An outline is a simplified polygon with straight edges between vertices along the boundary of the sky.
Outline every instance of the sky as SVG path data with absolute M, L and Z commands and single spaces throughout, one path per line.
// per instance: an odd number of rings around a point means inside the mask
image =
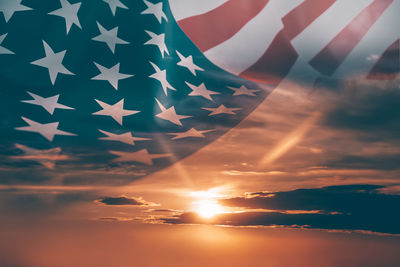
M 25 6 L 13 13 L 0 3 L 0 34 L 1 102 L 0 163 L 0 267 L 140 266 L 398 266 L 400 245 L 400 87 L 399 42 L 394 27 L 382 32 L 382 43 L 391 45 L 373 78 L 359 75 L 380 58 L 371 52 L 378 41 L 368 36 L 339 70 L 339 76 L 322 75 L 308 64 L 312 55 L 331 35 L 331 31 L 312 32 L 313 27 L 296 37 L 288 30 L 297 61 L 278 83 L 255 83 L 254 77 L 263 77 L 266 73 L 247 73 L 249 81 L 237 76 L 249 58 L 245 53 L 232 60 L 232 67 L 222 59 L 231 52 L 225 45 L 238 45 L 236 38 L 226 40 L 207 53 L 196 43 L 197 33 L 186 32 L 183 22 L 187 12 L 197 12 L 193 1 L 184 9 L 178 0 L 164 1 L 164 7 L 150 5 L 158 1 L 131 2 L 123 1 L 115 7 L 107 1 L 83 2 L 81 12 L 78 1 L 71 1 L 75 9 L 49 15 L 61 6 L 25 0 Z M 33 131 L 22 116 L 29 116 L 52 121 L 56 119 L 78 136 L 59 131 L 56 137 Z M 390 8 L 369 32 L 374 33 L 397 18 L 398 1 L 383 1 Z M 67 49 L 67 60 L 59 62 L 57 73 L 51 72 L 52 66 L 41 66 L 39 57 Z M 195 120 L 185 124 L 164 113 L 163 102 L 191 113 Z M 178 138 L 188 124 L 205 128 L 199 143 Z M 217 103 L 240 107 L 223 117 L 209 119 Z M 119 103 L 128 118 L 104 111 L 105 100 Z M 36 92 L 54 96 L 55 88 L 59 94 L 52 108 L 38 102 Z M 155 36 L 141 29 L 143 25 L 168 36 L 162 43 L 146 45 Z M 126 153 L 139 148 L 152 152 L 153 159 L 129 158 Z M 270 18 L 271 31 L 290 26 L 290 19 L 282 21 L 278 15 Z M 160 78 L 152 79 L 150 73 L 161 71 L 159 67 L 171 70 L 168 78 L 178 90 Z M 105 25 L 119 25 L 121 31 L 114 38 L 101 36 L 106 30 L 97 19 Z M 348 19 L 372 0 L 349 4 Z M 181 53 L 192 56 L 198 70 L 183 66 Z M 98 60 L 118 68 L 121 62 L 121 72 L 105 75 L 106 68 Z M 131 139 L 113 140 L 111 131 L 122 134 L 129 129 Z M 250 23 L 239 29 L 244 36 L 259 28 Z M 140 108 L 144 117 L 139 120 L 127 106 Z M 347 2 L 338 0 L 331 12 L 336 12 Z M 29 48 L 19 38 L 21 33 L 33 43 Z M 236 95 L 240 85 L 247 87 L 247 95 Z M 332 62 L 322 56 L 322 68 Z M 142 144 L 150 139 L 146 134 L 151 134 L 153 145 Z M 208 8 L 206 1 L 196 8 Z M 200 82 L 206 84 L 199 95 Z M 73 76 L 66 66 L 80 75 Z M 164 121 L 153 117 L 164 114 Z M 289 7 L 278 6 L 279 13 Z M 163 158 L 175 155 L 169 162 Z M 133 138 L 131 125 L 136 127 Z M 110 127 L 109 132 L 98 127 Z M 215 91 L 207 95 L 207 88 Z
M 395 266 L 398 262 L 400 223 L 397 208 L 400 203 L 400 187 L 398 177 L 399 141 L 398 134 L 398 81 L 384 83 L 350 84 L 338 91 L 327 89 L 316 90 L 296 83 L 286 82 L 272 92 L 264 102 L 238 126 L 211 144 L 172 166 L 136 181 L 129 181 L 129 172 L 96 170 L 64 173 L 55 180 L 37 181 L 29 172 L 20 175 L 32 178 L 33 182 L 10 182 L 1 184 L 1 217 L 3 226 L 1 231 L 2 265 L 7 266 L 67 266 L 79 264 L 83 266 L 107 266 L 112 263 L 121 266 L 158 266 L 162 264 L 176 266 L 200 266 L 211 263 L 215 266 L 243 266 L 246 262 L 256 266 L 283 266 L 287 265 L 304 266 L 321 263 L 327 266 Z M 98 251 L 107 251 L 105 256 Z

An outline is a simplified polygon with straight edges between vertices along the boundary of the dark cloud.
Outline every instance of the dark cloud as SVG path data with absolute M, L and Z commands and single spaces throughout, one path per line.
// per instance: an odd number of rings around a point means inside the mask
M 400 169 L 400 154 L 396 154 L 392 155 L 383 155 L 365 156 L 361 156 L 347 155 L 338 160 L 329 162 L 326 166 L 334 168 L 355 169 L 364 169 L 387 170 L 395 170 Z
M 287 191 L 268 193 L 257 192 L 255 197 L 240 197 L 221 200 L 221 204 L 228 206 L 251 208 L 253 209 L 260 208 L 272 210 L 320 210 L 332 212 L 355 213 L 367 212 L 371 210 L 391 210 L 396 205 L 400 205 L 400 196 L 394 195 L 388 195 L 379 193 L 379 189 L 385 188 L 383 186 L 375 185 L 344 185 L 340 186 L 330 186 L 321 188 L 309 189 L 299 189 L 291 191 Z
M 147 211 L 151 212 L 164 213 L 173 213 L 180 212 L 179 210 L 171 209 L 152 209 Z
M 248 211 L 237 213 L 226 213 L 218 215 L 211 220 L 205 220 L 194 213 L 184 213 L 161 220 L 166 223 L 177 224 L 185 224 L 210 223 L 218 225 L 249 226 L 280 226 L 346 230 L 361 230 L 394 234 L 400 234 L 400 215 L 398 211 L 400 204 L 400 195 L 383 194 L 379 191 L 385 187 L 374 185 L 348 185 L 344 186 L 334 186 L 312 189 L 300 189 L 291 191 L 267 193 L 259 192 L 250 194 L 246 197 L 239 197 L 220 200 L 220 203 L 226 206 L 247 208 Z
M 358 137 L 365 141 L 369 141 L 396 140 L 400 143 L 400 111 L 399 107 L 400 99 L 400 95 L 399 84 L 395 82 L 390 82 L 380 83 L 372 82 L 369 84 L 360 84 L 356 82 L 343 84 L 339 99 L 331 110 L 327 112 L 324 118 L 323 123 L 328 126 L 338 129 L 355 131 L 359 133 Z M 336 84 L 336 88 L 340 87 Z
M 0 170 L 0 184 L 4 185 L 27 184 L 42 184 L 52 179 L 51 174 L 46 171 L 32 169 L 29 171 L 22 171 L 18 168 L 14 169 L 10 168 L 4 168 Z
M 130 221 L 134 220 L 134 218 L 118 217 L 100 217 L 102 218 L 97 218 L 92 220 L 100 221 L 113 222 Z
M 152 206 L 155 204 L 144 200 L 141 198 L 129 197 L 125 196 L 121 196 L 119 197 L 105 197 L 98 200 L 97 201 L 97 202 L 102 203 L 106 205 L 122 205 L 141 206 Z
M 67 207 L 92 201 L 96 198 L 95 194 L 91 192 L 67 192 L 45 191 L 37 191 L 39 192 L 14 189 L 7 189 L 5 190 L 0 190 L 0 213 L 4 215 L 18 215 L 29 216 L 29 218 L 40 217 L 50 215 L 52 216 L 63 212 Z
M 118 186 L 122 186 L 128 184 L 132 182 L 132 175 L 121 175 L 110 172 L 104 169 L 104 173 L 95 174 L 87 175 L 89 174 L 66 175 L 63 179 L 61 184 L 69 186 L 72 185 L 95 185 L 93 184 L 99 185 Z

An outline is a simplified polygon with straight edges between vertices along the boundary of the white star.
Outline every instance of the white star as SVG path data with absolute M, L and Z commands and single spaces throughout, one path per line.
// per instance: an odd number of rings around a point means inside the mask
M 0 54 L 13 54 L 15 53 L 9 50 L 10 49 L 5 48 L 0 45 Z M 2 44 L 2 43 L 6 37 L 7 35 L 7 33 L 0 36 L 0 44 Z
M 109 82 L 117 91 L 118 89 L 118 84 L 119 80 L 128 78 L 133 76 L 134 75 L 123 74 L 119 72 L 120 63 L 119 65 L 119 63 L 110 68 L 107 68 L 95 62 L 94 63 L 101 73 L 91 79 L 96 80 L 105 80 Z
M 110 49 L 114 54 L 115 50 L 116 44 L 130 44 L 126 41 L 121 39 L 117 36 L 118 34 L 118 27 L 116 27 L 110 30 L 106 30 L 99 22 L 97 22 L 98 28 L 101 34 L 91 39 L 93 40 L 106 43 Z
M 95 115 L 101 115 L 110 116 L 121 125 L 122 125 L 122 121 L 124 116 L 127 116 L 135 114 L 140 112 L 141 111 L 127 110 L 123 109 L 124 103 L 124 99 L 123 99 L 116 103 L 112 105 L 110 105 L 101 101 L 95 99 L 97 102 L 103 109 L 92 114 Z
M 222 103 L 219 107 L 215 108 L 201 108 L 210 111 L 212 112 L 207 116 L 211 116 L 219 114 L 231 114 L 235 115 L 234 111 L 239 110 L 241 110 L 241 108 L 227 108 Z
M 144 2 L 147 7 L 148 8 L 141 12 L 141 14 L 151 14 L 155 16 L 159 22 L 160 23 L 161 23 L 163 17 L 166 20 L 164 21 L 168 21 L 167 17 L 164 12 L 163 10 L 163 6 L 162 2 L 161 2 L 154 4 L 148 1 L 144 0 Z
M 192 90 L 192 92 L 188 95 L 191 96 L 201 96 L 211 101 L 213 101 L 211 95 L 220 94 L 219 92 L 215 92 L 207 89 L 204 84 L 205 83 L 202 83 L 198 86 L 193 85 L 187 82 L 185 82 Z
M 257 96 L 253 93 L 255 92 L 259 92 L 260 90 L 253 89 L 249 89 L 242 85 L 240 88 L 228 87 L 230 89 L 234 91 L 235 91 L 233 95 L 234 96 L 244 95 L 253 96 Z
M 149 165 L 153 165 L 153 163 L 152 159 L 159 158 L 168 157 L 172 155 L 168 153 L 160 154 L 149 154 L 146 148 L 138 151 L 134 152 L 111 151 L 109 151 L 110 153 L 118 156 L 118 158 L 114 159 L 114 161 L 119 162 L 137 162 Z
M 23 102 L 41 106 L 47 111 L 51 114 L 53 114 L 53 113 L 56 108 L 61 109 L 75 109 L 58 103 L 58 101 L 59 95 L 57 95 L 50 97 L 45 98 L 30 92 L 26 92 L 33 97 L 33 100 L 24 100 L 20 101 Z
M 128 9 L 128 7 L 127 7 L 122 3 L 118 0 L 102 0 L 108 4 L 111 10 L 113 15 L 115 16 L 117 7 L 123 8 L 124 9 Z
M 37 65 L 48 69 L 50 78 L 53 86 L 58 75 L 58 73 L 74 75 L 72 73 L 62 65 L 62 62 L 66 52 L 66 50 L 56 53 L 54 53 L 50 46 L 44 41 L 43 42 L 46 56 L 45 57 L 35 61 L 31 62 L 31 64 Z
M 172 140 L 181 139 L 190 137 L 205 138 L 204 132 L 205 133 L 209 133 L 207 132 L 215 131 L 215 129 L 199 131 L 194 128 L 192 128 L 185 132 L 175 133 L 168 133 L 168 135 L 174 135 L 174 137 L 170 139 Z
M 40 150 L 29 147 L 19 144 L 15 144 L 16 148 L 20 149 L 21 150 L 25 153 L 24 155 L 12 156 L 11 158 L 15 159 L 30 160 L 36 161 L 43 165 L 44 166 L 50 169 L 54 169 L 55 165 L 55 161 L 60 160 L 67 160 L 70 158 L 66 155 L 62 155 L 61 152 L 61 148 L 58 147 L 50 149 L 44 150 Z
M 156 99 L 156 101 L 161 111 L 160 113 L 156 115 L 159 118 L 169 121 L 174 124 L 181 126 L 182 126 L 182 123 L 179 121 L 183 119 L 192 117 L 193 116 L 177 115 L 174 106 L 171 106 L 171 107 L 167 109 Z
M 166 75 L 166 70 L 160 70 L 160 68 L 155 64 L 151 62 L 150 63 L 156 72 L 148 77 L 158 80 L 161 84 L 164 92 L 167 96 L 167 88 L 171 89 L 172 90 L 177 90 L 171 86 L 167 80 Z
M 133 137 L 132 132 L 127 132 L 120 134 L 116 134 L 102 130 L 99 129 L 99 131 L 107 136 L 108 137 L 102 137 L 98 139 L 103 140 L 117 141 L 131 145 L 135 145 L 135 141 L 139 141 L 152 140 L 148 138 L 145 138 Z
M 61 8 L 56 10 L 49 13 L 49 15 L 53 15 L 62 17 L 65 19 L 66 27 L 66 31 L 68 35 L 71 26 L 74 24 L 81 29 L 83 29 L 82 28 L 79 21 L 78 14 L 79 8 L 80 10 L 81 3 L 70 4 L 67 0 L 60 0 L 61 5 L 62 7 Z
M 185 57 L 177 51 L 176 52 L 179 57 L 181 61 L 177 62 L 177 65 L 187 68 L 192 74 L 196 76 L 196 70 L 199 71 L 204 71 L 204 69 L 203 69 L 198 66 L 194 64 L 192 55 L 190 55 L 187 57 Z
M 0 12 L 2 12 L 4 16 L 6 23 L 12 17 L 15 12 L 20 11 L 32 10 L 32 9 L 21 4 L 22 0 L 18 1 L 19 0 L 1 0 L 0 3 Z
M 143 44 L 146 45 L 156 45 L 159 49 L 162 56 L 163 58 L 165 54 L 165 53 L 169 55 L 169 52 L 165 43 L 165 34 L 163 33 L 158 35 L 150 31 L 146 30 L 144 31 L 152 38 Z
M 58 129 L 59 122 L 50 123 L 42 124 L 31 120 L 24 117 L 20 117 L 30 126 L 27 126 L 15 128 L 17 130 L 23 131 L 36 132 L 40 134 L 50 141 L 52 141 L 55 135 L 62 135 L 75 136 L 77 135 L 67 132 Z

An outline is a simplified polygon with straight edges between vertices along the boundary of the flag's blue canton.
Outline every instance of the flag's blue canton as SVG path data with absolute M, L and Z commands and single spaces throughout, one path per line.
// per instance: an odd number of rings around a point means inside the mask
M 148 1 L 98 0 L 85 1 L 63 0 L 51 1 L 29 0 L 0 0 L 0 34 L 1 164 L 23 168 L 46 168 L 57 170 L 124 167 L 133 177 L 145 175 L 164 167 L 192 153 L 216 139 L 243 119 L 265 98 L 268 92 L 249 82 L 220 70 L 209 62 L 205 58 L 177 26 L 169 10 L 167 2 Z

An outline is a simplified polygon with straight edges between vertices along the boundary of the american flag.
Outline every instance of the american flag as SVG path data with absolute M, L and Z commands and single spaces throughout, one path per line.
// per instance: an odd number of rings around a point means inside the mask
M 351 79 L 355 77 L 366 79 L 397 79 L 400 69 L 398 16 L 400 9 L 400 0 L 179 0 L 159 1 L 95 0 L 87 1 L 65 0 L 48 1 L 30 0 L 0 0 L 0 50 L 1 124 L 0 161 L 2 166 L 14 166 L 22 169 L 45 168 L 56 171 L 75 169 L 112 169 L 121 167 L 135 178 L 143 176 L 163 168 L 189 155 L 218 138 L 236 125 L 255 109 L 282 80 L 300 78 L 311 85 L 321 79 Z
M 314 77 L 321 76 L 342 79 L 357 76 L 378 79 L 395 79 L 399 72 L 399 42 L 400 30 L 395 26 L 399 24 L 400 0 L 357 0 L 353 1 L 339 0 L 255 0 L 251 1 L 241 0 L 218 1 L 170 0 L 171 9 L 180 26 L 204 54 L 209 59 L 217 65 L 230 72 L 255 81 L 270 83 L 278 83 L 291 72 L 300 71 L 314 72 Z

